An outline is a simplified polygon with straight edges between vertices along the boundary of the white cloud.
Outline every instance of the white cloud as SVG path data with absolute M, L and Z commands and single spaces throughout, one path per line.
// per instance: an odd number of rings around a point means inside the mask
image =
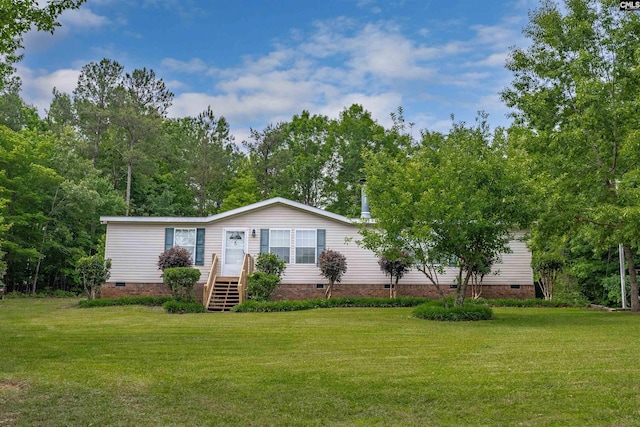
M 169 70 L 184 73 L 201 73 L 207 71 L 208 67 L 200 58 L 194 58 L 186 62 L 171 58 L 165 58 L 161 60 L 161 66 Z
M 61 92 L 71 93 L 75 89 L 80 70 L 74 69 L 61 69 L 50 73 L 31 70 L 27 68 L 18 66 L 17 71 L 22 80 L 22 95 L 26 102 L 35 106 L 42 116 L 48 108 L 52 99 L 52 91 L 54 87 Z
M 65 28 L 69 27 L 85 29 L 86 28 L 97 28 L 102 27 L 110 23 L 109 19 L 104 16 L 97 15 L 87 7 L 82 7 L 78 9 L 65 11 L 60 17 L 60 21 L 63 26 L 59 28 Z

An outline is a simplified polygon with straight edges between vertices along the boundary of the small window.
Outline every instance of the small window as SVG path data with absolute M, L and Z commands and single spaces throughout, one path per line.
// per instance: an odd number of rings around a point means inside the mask
M 316 264 L 316 255 L 317 241 L 316 230 L 296 230 L 295 234 L 296 236 L 296 264 Z
M 287 263 L 290 263 L 290 246 L 291 242 L 290 235 L 290 230 L 273 230 L 273 229 L 269 231 L 269 252 L 277 255 Z
M 385 284 L 384 287 L 384 289 L 391 289 L 391 285 L 389 284 Z
M 192 259 L 195 259 L 196 239 L 196 228 L 176 228 L 174 236 L 174 247 L 181 247 L 189 251 Z
M 511 285 L 511 289 L 520 289 L 520 285 Z
M 319 289 L 324 289 L 325 287 L 325 285 L 323 284 L 316 284 L 316 288 Z
M 450 284 L 450 289 L 457 289 L 458 285 L 456 284 L 452 284 L 451 286 Z

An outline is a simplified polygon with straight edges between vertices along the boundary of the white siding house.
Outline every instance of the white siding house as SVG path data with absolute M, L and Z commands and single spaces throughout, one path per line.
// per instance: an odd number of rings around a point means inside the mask
M 154 294 L 162 287 L 161 273 L 157 265 L 159 255 L 166 249 L 174 245 L 186 246 L 191 252 L 202 274 L 200 282 L 206 282 L 214 253 L 219 257 L 217 276 L 237 276 L 238 260 L 246 253 L 256 255 L 262 251 L 275 252 L 288 261 L 280 289 L 276 293 L 279 298 L 297 298 L 320 295 L 321 284 L 327 282 L 320 276 L 316 261 L 320 251 L 333 248 L 346 256 L 348 269 L 334 295 L 351 295 L 385 296 L 389 293 L 383 290 L 390 280 L 380 271 L 375 254 L 357 245 L 359 221 L 348 218 L 282 198 L 275 198 L 205 218 L 156 217 L 102 217 L 101 221 L 107 225 L 106 250 L 105 255 L 112 260 L 110 281 L 103 289 L 103 295 Z M 503 255 L 501 262 L 494 267 L 494 273 L 483 278 L 487 296 L 532 297 L 534 293 L 530 254 L 524 242 L 516 238 L 510 244 L 512 252 Z M 400 280 L 398 295 L 403 295 L 403 286 L 410 295 L 432 295 L 433 287 L 419 271 L 412 271 Z M 445 288 L 454 285 L 456 269 L 451 267 L 440 279 Z

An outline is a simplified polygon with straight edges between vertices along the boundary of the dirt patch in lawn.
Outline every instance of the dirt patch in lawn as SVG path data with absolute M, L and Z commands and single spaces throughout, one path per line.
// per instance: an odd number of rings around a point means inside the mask
M 22 389 L 26 387 L 26 383 L 18 381 L 6 380 L 0 380 L 0 390 L 7 389 L 11 389 L 18 390 Z

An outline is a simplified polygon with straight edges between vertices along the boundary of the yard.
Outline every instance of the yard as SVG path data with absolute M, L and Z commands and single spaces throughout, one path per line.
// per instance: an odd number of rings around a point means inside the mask
M 441 426 L 452 425 L 513 425 L 640 426 L 640 315 L 573 309 L 494 309 L 495 320 L 470 323 L 442 323 L 411 318 L 411 309 L 327 309 L 282 313 L 167 315 L 161 309 L 136 306 L 80 309 L 74 299 L 6 299 L 0 302 L 0 426 L 29 426 L 284 425 L 288 426 L 353 425 Z

